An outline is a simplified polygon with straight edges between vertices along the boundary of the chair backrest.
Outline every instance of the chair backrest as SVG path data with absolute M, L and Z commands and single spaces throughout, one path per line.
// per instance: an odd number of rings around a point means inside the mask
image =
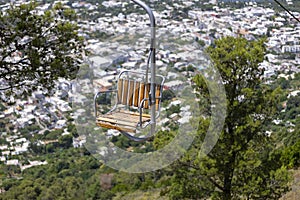
M 144 98 L 149 98 L 150 87 L 151 83 L 146 83 L 139 81 L 121 78 L 119 78 L 118 83 L 118 89 L 117 100 L 118 104 L 127 105 L 125 106 L 134 107 L 139 107 L 141 102 Z M 155 84 L 156 107 L 157 111 L 159 108 L 159 104 L 161 99 L 162 87 L 160 84 Z M 149 101 L 145 101 L 143 107 L 143 108 L 148 109 L 149 109 Z

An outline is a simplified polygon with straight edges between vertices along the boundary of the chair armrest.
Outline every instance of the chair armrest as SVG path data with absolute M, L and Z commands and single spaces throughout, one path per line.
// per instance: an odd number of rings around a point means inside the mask
M 108 93 L 117 92 L 117 90 L 108 90 L 106 91 L 101 91 L 96 93 L 94 97 L 94 105 L 95 113 L 95 117 L 97 117 L 97 101 L 96 100 L 99 95 L 104 93 Z

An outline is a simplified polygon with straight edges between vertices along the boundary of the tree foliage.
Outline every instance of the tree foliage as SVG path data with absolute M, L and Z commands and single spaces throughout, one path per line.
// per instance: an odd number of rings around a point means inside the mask
M 8 10 L 0 11 L 0 73 L 1 91 L 3 91 L 2 100 L 9 101 L 8 97 L 25 96 L 40 88 L 46 93 L 50 93 L 56 80 L 60 77 L 71 78 L 75 77 L 82 59 L 84 43 L 82 38 L 78 36 L 78 26 L 73 22 L 76 18 L 75 11 L 64 7 L 61 3 L 56 4 L 50 9 L 44 12 L 37 9 L 38 4 L 33 2 L 17 6 L 11 6 Z
M 198 131 L 198 135 L 192 146 L 186 155 L 174 166 L 175 174 L 172 186 L 170 190 L 170 196 L 174 199 L 182 199 L 186 198 L 195 199 L 207 198 L 228 200 L 231 199 L 279 199 L 284 192 L 288 190 L 287 184 L 289 177 L 287 170 L 283 167 L 280 161 L 271 156 L 275 148 L 274 140 L 265 134 L 265 128 L 272 118 L 276 111 L 277 100 L 280 93 L 280 89 L 270 90 L 262 81 L 263 69 L 258 66 L 263 61 L 265 51 L 264 40 L 252 41 L 248 41 L 243 38 L 226 37 L 216 41 L 214 46 L 209 47 L 207 51 L 220 74 L 224 85 L 227 97 L 227 114 L 222 132 L 217 143 L 212 150 L 206 157 L 198 157 L 203 138 L 208 128 L 210 121 L 207 117 L 199 120 L 201 125 Z M 204 78 L 197 75 L 194 79 L 202 96 L 209 99 L 209 95 Z
M 100 177 L 99 173 L 103 173 L 103 170 L 99 169 L 101 163 L 90 155 L 81 155 L 85 149 L 66 149 L 63 151 L 59 151 L 52 154 L 49 154 L 47 160 L 48 164 L 29 168 L 23 171 L 21 179 L 7 179 L 2 182 L 1 188 L 6 191 L 0 194 L 0 199 L 38 199 L 42 200 L 65 199 L 111 199 L 113 195 L 110 191 L 103 190 L 100 185 Z

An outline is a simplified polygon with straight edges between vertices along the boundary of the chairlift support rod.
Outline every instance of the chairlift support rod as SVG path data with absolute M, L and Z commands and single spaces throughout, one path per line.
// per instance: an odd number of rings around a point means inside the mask
M 151 77 L 150 82 L 151 80 L 150 93 L 150 105 L 152 105 L 151 108 L 151 131 L 150 135 L 153 135 L 154 131 L 155 133 L 156 121 L 156 109 L 155 102 L 156 104 L 155 90 L 156 70 L 155 60 L 156 54 L 155 46 L 156 38 L 155 28 L 156 28 L 155 18 L 153 13 L 150 7 L 143 2 L 139 0 L 131 0 L 135 3 L 141 7 L 146 11 L 149 16 L 150 22 L 151 35 L 150 44 L 150 63 L 151 73 Z

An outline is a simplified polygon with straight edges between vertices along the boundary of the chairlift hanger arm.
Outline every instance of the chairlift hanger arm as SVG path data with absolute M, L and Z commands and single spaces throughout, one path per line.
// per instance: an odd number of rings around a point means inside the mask
M 150 23 L 151 27 L 155 28 L 154 27 L 156 26 L 155 22 L 155 18 L 152 11 L 150 7 L 143 2 L 139 0 L 132 0 L 132 1 L 142 7 L 148 14 L 150 19 Z
M 155 27 L 156 27 L 154 14 L 153 13 L 150 7 L 143 2 L 139 0 L 131 0 L 135 3 L 141 7 L 148 13 L 150 21 L 151 34 L 150 47 L 150 52 L 148 61 L 147 66 L 147 73 L 148 71 L 148 64 L 150 60 L 151 74 L 151 81 L 150 96 L 151 98 L 150 105 L 155 105 L 155 87 L 156 67 L 155 65 L 156 59 L 155 60 L 156 55 L 155 46 L 156 38 Z M 152 106 L 151 109 L 151 133 L 154 133 L 156 124 L 156 119 L 155 115 L 156 109 L 155 111 L 155 106 Z
M 139 0 L 132 0 L 132 1 L 140 6 L 148 13 L 150 21 L 151 31 L 151 43 L 150 48 L 151 50 L 155 48 L 155 29 L 156 25 L 155 22 L 155 18 L 152 11 L 150 7 L 143 2 Z
M 150 52 L 147 61 L 146 78 L 147 81 L 148 77 L 148 73 L 149 63 L 151 63 L 153 72 L 155 73 L 155 53 L 156 55 L 155 48 L 155 29 L 156 25 L 155 18 L 153 12 L 150 7 L 143 2 L 139 0 L 131 0 L 135 3 L 140 6 L 148 13 L 150 21 L 151 33 L 150 50 Z

